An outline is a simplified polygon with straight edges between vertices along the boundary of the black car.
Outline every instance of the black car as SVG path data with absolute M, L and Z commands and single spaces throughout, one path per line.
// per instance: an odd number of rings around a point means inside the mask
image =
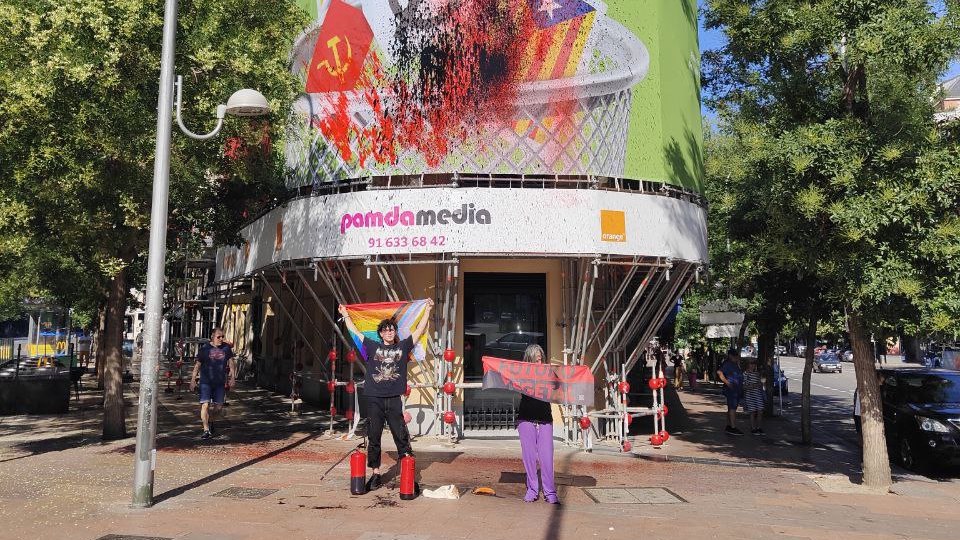
M 524 351 L 530 344 L 536 344 L 545 347 L 545 337 L 543 333 L 537 332 L 512 332 L 486 344 L 484 348 L 484 355 L 493 356 L 506 359 L 517 360 L 522 360 Z
M 960 372 L 951 370 L 924 368 L 881 369 L 884 425 L 888 444 L 892 455 L 899 458 L 900 464 L 909 469 L 920 470 L 929 467 L 960 464 Z

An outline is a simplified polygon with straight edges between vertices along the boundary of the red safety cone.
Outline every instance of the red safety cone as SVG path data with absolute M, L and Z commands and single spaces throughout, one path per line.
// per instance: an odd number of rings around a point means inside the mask
M 416 487 L 415 476 L 415 458 L 411 455 L 407 455 L 400 459 L 400 498 L 403 500 L 412 500 L 418 495 Z
M 350 470 L 351 474 L 350 489 L 352 495 L 362 495 L 366 493 L 366 454 L 356 449 L 350 456 Z

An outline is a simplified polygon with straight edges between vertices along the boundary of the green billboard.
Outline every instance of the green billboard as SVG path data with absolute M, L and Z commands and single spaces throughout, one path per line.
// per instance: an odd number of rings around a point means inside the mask
M 492 174 L 574 177 L 602 176 L 657 181 L 700 191 L 702 178 L 701 133 L 696 3 L 692 0 L 314 0 L 297 1 L 316 20 L 295 45 L 293 71 L 302 80 L 304 93 L 294 106 L 287 154 L 295 185 L 359 176 L 434 173 Z

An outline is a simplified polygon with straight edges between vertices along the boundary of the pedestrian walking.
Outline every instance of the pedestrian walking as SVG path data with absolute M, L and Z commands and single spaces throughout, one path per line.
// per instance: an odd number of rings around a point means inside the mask
M 398 339 L 396 322 L 390 318 L 380 322 L 377 329 L 379 341 L 370 339 L 357 329 L 348 314 L 346 307 L 341 304 L 339 311 L 349 332 L 362 340 L 366 361 L 366 372 L 364 380 L 364 396 L 366 403 L 368 426 L 367 466 L 372 470 L 366 485 L 367 492 L 382 487 L 381 466 L 381 441 L 384 422 L 388 424 L 398 452 L 398 461 L 405 456 L 413 454 L 408 430 L 403 418 L 403 405 L 401 397 L 407 390 L 407 368 L 411 353 L 426 329 L 434 303 L 432 299 L 428 299 L 426 309 L 418 324 L 405 339 Z
M 199 375 L 200 402 L 200 416 L 203 428 L 202 439 L 210 439 L 213 435 L 213 419 L 221 413 L 225 400 L 226 388 L 235 384 L 236 369 L 234 353 L 230 345 L 224 342 L 224 332 L 222 328 L 216 326 L 211 333 L 210 342 L 201 346 L 195 363 L 190 381 L 190 391 L 193 392 L 196 388 Z
M 743 404 L 744 411 L 748 413 L 751 425 L 751 434 L 756 435 L 763 435 L 765 434 L 762 428 L 762 414 L 765 402 L 766 396 L 760 372 L 758 370 L 758 362 L 756 358 L 749 358 L 747 361 L 747 368 L 743 373 L 743 391 L 744 395 Z
M 554 475 L 553 450 L 553 417 L 550 403 L 522 394 L 519 406 L 517 428 L 520 438 L 522 458 L 526 475 L 527 492 L 524 497 L 524 502 L 534 502 L 539 498 L 541 483 L 544 500 L 552 504 L 559 504 Z M 534 344 L 525 348 L 523 361 L 533 363 L 544 363 L 544 354 L 542 348 Z M 540 481 L 538 482 L 538 466 L 539 465 Z
M 726 398 L 727 406 L 727 425 L 725 429 L 726 434 L 741 436 L 745 433 L 736 427 L 736 411 L 742 398 L 743 388 L 743 375 L 740 366 L 740 355 L 737 349 L 731 348 L 728 352 L 725 360 L 717 371 L 717 376 L 724 385 L 723 392 Z
M 90 356 L 91 344 L 91 337 L 87 335 L 80 335 L 77 339 L 76 354 L 77 352 L 77 366 L 85 368 L 88 366 Z
M 690 388 L 692 392 L 697 392 L 698 375 L 700 368 L 698 354 L 699 350 L 695 350 L 688 353 L 686 361 L 685 369 L 688 376 Z
M 684 377 L 686 373 L 682 352 L 673 353 L 674 381 L 674 385 L 677 390 L 682 390 Z

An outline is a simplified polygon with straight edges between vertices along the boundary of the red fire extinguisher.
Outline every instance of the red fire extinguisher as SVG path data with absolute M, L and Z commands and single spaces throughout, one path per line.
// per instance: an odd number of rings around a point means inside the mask
M 362 495 L 366 493 L 366 479 L 365 475 L 366 469 L 366 454 L 358 450 L 354 450 L 350 457 L 350 470 L 351 474 L 350 489 L 352 495 Z
M 418 495 L 415 485 L 415 458 L 411 455 L 406 455 L 400 459 L 400 498 L 403 500 L 412 500 Z

